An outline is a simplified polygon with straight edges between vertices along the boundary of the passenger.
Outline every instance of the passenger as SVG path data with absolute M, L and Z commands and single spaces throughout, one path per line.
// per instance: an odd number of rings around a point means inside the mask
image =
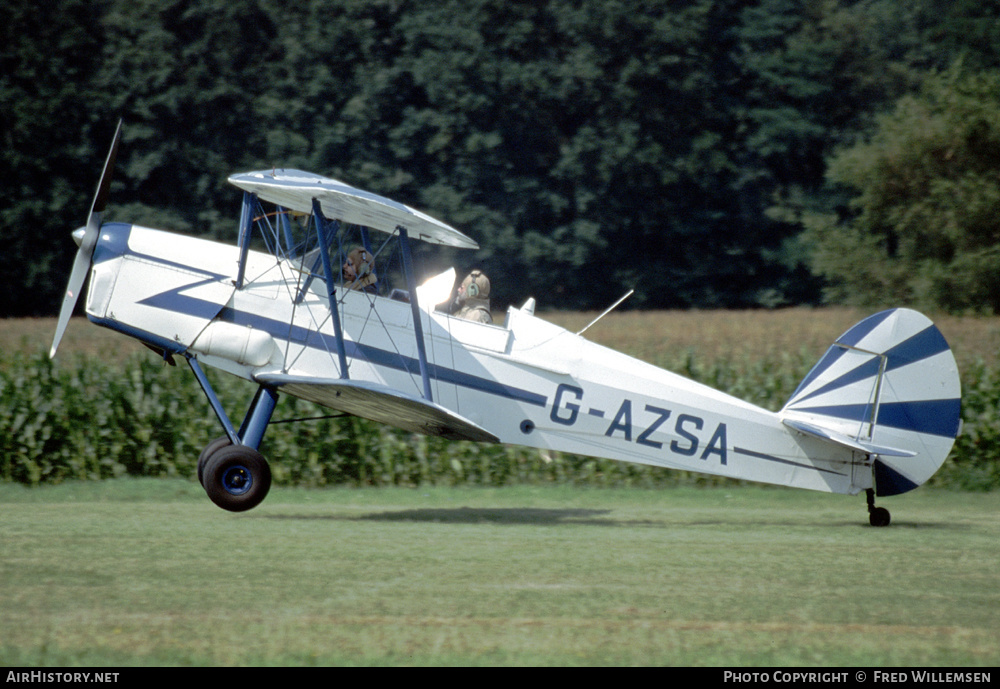
M 377 293 L 377 277 L 373 269 L 374 259 L 368 251 L 359 247 L 351 251 L 342 267 L 342 275 L 344 282 L 344 288 L 352 290 L 360 290 L 374 294 Z
M 485 323 L 492 323 L 489 295 L 490 291 L 490 281 L 480 270 L 473 270 L 463 281 L 458 289 L 449 311 L 453 315 L 460 318 Z

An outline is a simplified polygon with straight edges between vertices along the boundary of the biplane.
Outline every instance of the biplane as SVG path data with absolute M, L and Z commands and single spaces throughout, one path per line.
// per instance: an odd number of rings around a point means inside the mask
M 924 483 L 943 464 L 960 430 L 960 386 L 956 363 L 944 337 L 927 317 L 904 308 L 882 311 L 858 323 L 837 338 L 779 412 L 768 410 L 597 344 L 535 315 L 535 299 L 508 308 L 503 324 L 461 320 L 437 306 L 448 301 L 457 277 L 452 269 L 418 284 L 413 243 L 473 250 L 479 245 L 464 233 L 406 205 L 327 177 L 295 170 L 272 169 L 235 174 L 228 179 L 243 195 L 236 242 L 226 244 L 121 222 L 102 222 L 122 133 L 119 122 L 86 225 L 72 234 L 79 245 L 50 353 L 53 357 L 85 282 L 89 282 L 84 311 L 91 322 L 139 340 L 171 363 L 182 358 L 199 382 L 223 432 L 199 457 L 198 475 L 210 499 L 225 510 L 242 511 L 258 506 L 269 490 L 272 473 L 259 448 L 281 394 L 409 431 L 459 440 L 511 444 L 825 492 L 866 496 L 870 524 L 883 527 L 891 521 L 887 509 L 874 505 L 875 497 L 902 494 Z M 210 366 L 249 381 L 256 389 L 240 426 L 231 421 L 204 372 Z M 371 258 L 365 290 L 345 284 L 341 266 L 353 240 Z

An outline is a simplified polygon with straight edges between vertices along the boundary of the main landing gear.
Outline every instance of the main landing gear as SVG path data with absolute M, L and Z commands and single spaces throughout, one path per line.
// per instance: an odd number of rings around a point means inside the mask
M 874 501 L 874 489 L 867 489 L 866 494 L 869 516 L 870 526 L 879 527 L 889 526 L 891 517 L 888 510 L 884 508 L 875 506 Z
M 210 499 L 221 508 L 234 512 L 245 511 L 257 506 L 266 497 L 271 485 L 271 470 L 266 460 L 256 449 L 243 445 L 233 445 L 228 437 L 222 437 L 209 444 L 199 457 L 198 468 L 198 476 Z
M 239 431 L 234 428 L 197 361 L 194 357 L 188 357 L 189 364 L 225 431 L 226 435 L 216 439 L 207 445 L 199 457 L 197 470 L 199 480 L 211 500 L 218 506 L 229 511 L 239 512 L 254 508 L 265 498 L 270 489 L 272 478 L 267 460 L 257 451 L 277 402 L 277 392 L 262 385 L 258 390 Z

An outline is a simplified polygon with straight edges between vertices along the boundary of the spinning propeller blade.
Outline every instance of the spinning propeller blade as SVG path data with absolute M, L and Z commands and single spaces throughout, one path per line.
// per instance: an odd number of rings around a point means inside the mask
M 120 141 L 122 123 L 120 119 L 113 140 L 100 180 L 86 225 L 74 234 L 74 239 L 82 233 L 65 295 L 63 299 L 55 334 L 49 357 L 54 357 L 89 271 L 100 229 L 103 215 L 109 195 L 110 186 Z

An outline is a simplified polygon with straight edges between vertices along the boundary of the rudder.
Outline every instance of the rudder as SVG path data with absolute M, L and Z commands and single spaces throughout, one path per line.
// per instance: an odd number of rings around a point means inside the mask
M 801 383 L 779 414 L 789 423 L 807 424 L 871 444 L 908 450 L 914 456 L 896 456 L 872 453 L 876 495 L 883 496 L 901 494 L 919 486 L 930 478 L 946 459 L 960 430 L 960 402 L 961 390 L 957 365 L 945 338 L 926 316 L 910 309 L 892 309 L 874 315 L 858 323 L 839 337 Z

